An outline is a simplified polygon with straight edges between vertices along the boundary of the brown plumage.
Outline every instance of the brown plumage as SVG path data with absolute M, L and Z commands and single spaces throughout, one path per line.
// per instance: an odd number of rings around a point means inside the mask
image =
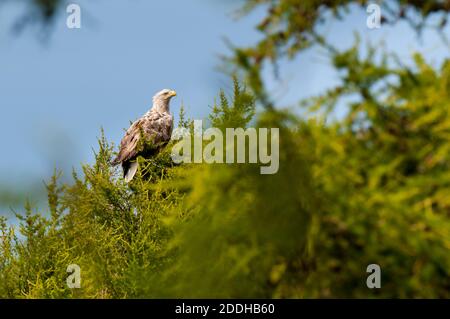
M 149 157 L 158 153 L 170 140 L 173 128 L 173 118 L 169 110 L 170 99 L 176 95 L 175 91 L 165 89 L 156 94 L 153 98 L 153 106 L 145 115 L 133 123 L 127 131 L 120 144 L 119 154 L 111 164 L 116 165 L 121 164 L 123 169 L 124 177 L 127 182 L 131 181 L 137 170 L 138 166 L 136 159 L 138 156 Z

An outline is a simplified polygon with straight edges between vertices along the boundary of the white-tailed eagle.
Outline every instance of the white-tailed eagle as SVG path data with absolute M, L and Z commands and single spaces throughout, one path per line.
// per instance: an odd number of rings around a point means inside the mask
M 139 119 L 134 122 L 127 131 L 120 144 L 120 149 L 117 157 L 113 160 L 112 164 L 115 165 L 121 164 L 123 169 L 124 178 L 126 182 L 130 182 L 133 178 L 138 168 L 138 164 L 136 160 L 138 156 L 148 157 L 158 153 L 160 149 L 170 141 L 173 128 L 173 117 L 170 113 L 169 103 L 172 97 L 176 96 L 176 91 L 165 89 L 156 94 L 153 98 L 153 107 Z

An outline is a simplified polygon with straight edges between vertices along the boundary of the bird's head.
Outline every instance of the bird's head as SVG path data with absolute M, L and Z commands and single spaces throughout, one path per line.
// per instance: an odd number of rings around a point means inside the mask
M 178 94 L 173 90 L 165 89 L 164 89 L 154 95 L 153 100 L 153 108 L 157 108 L 158 110 L 168 112 L 169 110 L 169 105 L 171 98 L 172 98 Z

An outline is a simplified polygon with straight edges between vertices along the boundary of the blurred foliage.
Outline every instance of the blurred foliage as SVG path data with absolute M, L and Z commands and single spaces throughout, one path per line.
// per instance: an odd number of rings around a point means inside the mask
M 360 94 L 362 99 L 354 103 L 344 120 L 325 125 L 317 116 L 315 120 L 303 120 L 287 111 L 265 111 L 255 116 L 256 127 L 280 127 L 280 171 L 273 175 L 260 175 L 258 164 L 171 164 L 170 146 L 153 160 L 140 159 L 140 169 L 135 180 L 128 186 L 120 177 L 120 173 L 109 164 L 114 152 L 103 136 L 100 140 L 95 164 L 83 166 L 83 178 L 74 174 L 74 184 L 59 185 L 56 175 L 47 186 L 51 218 L 44 218 L 27 205 L 19 228 L 24 240 L 17 239 L 17 230 L 3 222 L 0 261 L 0 296 L 32 298 L 74 297 L 91 298 L 194 297 L 450 297 L 450 241 L 448 156 L 450 145 L 450 116 L 448 112 L 450 73 L 450 64 L 445 62 L 440 70 L 434 70 L 417 54 L 415 69 L 390 68 L 383 62 L 375 62 L 371 54 L 364 58 L 354 48 L 335 56 L 334 63 L 342 72 L 342 86 L 306 104 L 312 112 L 327 114 L 338 99 L 346 94 Z M 236 84 L 231 101 L 223 92 L 212 116 L 216 121 L 228 119 L 227 125 L 246 126 L 255 101 Z M 382 289 L 369 290 L 366 286 L 366 267 L 373 262 L 382 267 Z M 66 267 L 73 262 L 81 267 L 82 288 L 70 290 L 66 285 Z
M 35 26 L 36 24 L 40 24 L 45 27 L 51 26 L 58 13 L 63 6 L 68 4 L 69 2 L 65 0 L 0 0 L 0 6 L 11 3 L 22 5 L 23 11 L 16 19 L 13 24 L 13 31 L 17 33 L 22 32 L 24 28 L 31 26 Z
M 352 0 L 247 0 L 240 11 L 240 15 L 245 15 L 260 7 L 266 9 L 267 13 L 255 28 L 263 35 L 258 42 L 248 47 L 233 47 L 233 56 L 229 59 L 244 75 L 246 81 L 260 102 L 267 108 L 273 108 L 273 102 L 265 88 L 262 71 L 267 61 L 273 65 L 277 74 L 277 62 L 284 58 L 293 59 L 302 51 L 314 45 L 328 46 L 326 38 L 320 31 L 319 27 L 331 18 L 341 20 L 349 13 L 352 6 L 359 6 L 364 10 L 370 3 L 379 3 L 381 10 L 381 23 L 392 25 L 400 21 L 406 21 L 419 35 L 424 28 L 432 28 L 441 34 L 447 23 L 447 15 L 450 10 L 450 1 L 428 0 L 402 0 L 380 1 Z M 435 24 L 428 23 L 432 16 Z

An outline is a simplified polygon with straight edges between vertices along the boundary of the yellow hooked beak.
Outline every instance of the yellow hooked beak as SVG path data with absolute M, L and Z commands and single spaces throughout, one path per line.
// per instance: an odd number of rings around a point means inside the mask
M 170 91 L 169 93 L 170 97 L 172 97 L 177 96 L 177 95 L 176 91 Z

